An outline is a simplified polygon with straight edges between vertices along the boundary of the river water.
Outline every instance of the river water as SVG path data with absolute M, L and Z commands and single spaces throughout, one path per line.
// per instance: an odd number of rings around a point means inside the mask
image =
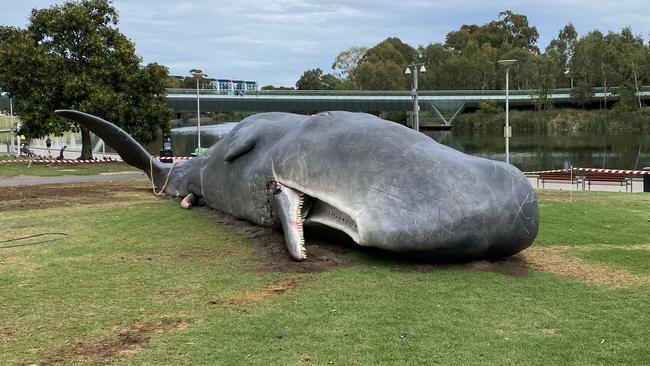
M 650 135 L 644 135 L 629 133 L 588 134 L 584 133 L 569 133 L 565 134 L 514 134 L 510 140 L 510 162 L 523 171 L 532 171 L 567 168 L 571 166 L 578 167 L 621 169 L 639 169 L 643 167 L 650 167 Z M 496 134 L 456 134 L 449 131 L 440 132 L 436 131 L 425 131 L 424 133 L 441 143 L 471 155 L 481 156 L 489 159 L 505 161 L 505 141 L 502 135 Z
M 565 133 L 567 134 L 514 134 L 510 141 L 510 162 L 523 171 L 532 171 L 565 168 L 571 166 L 580 167 L 630 169 L 650 167 L 650 134 L 627 133 L 589 134 Z M 441 143 L 468 154 L 496 160 L 505 161 L 505 140 L 500 134 L 460 134 L 449 131 L 422 131 L 427 135 Z M 196 126 L 172 129 L 173 150 L 175 156 L 188 156 L 197 146 Z M 224 136 L 236 125 L 233 121 L 216 125 L 202 126 L 202 147 L 210 147 Z M 57 149 L 59 145 L 67 144 L 72 154 L 75 150 L 80 151 L 80 139 L 76 134 L 60 138 L 54 138 L 53 148 Z M 156 142 L 146 146 L 147 151 L 158 152 L 162 143 Z M 38 147 L 46 144 L 41 140 L 35 140 L 30 143 L 38 151 Z M 99 143 L 95 149 L 96 153 L 102 151 Z M 107 153 L 112 150 L 107 148 Z
M 530 171 L 565 168 L 570 166 L 583 167 L 630 169 L 646 167 L 650 166 L 650 135 L 642 135 L 630 133 L 618 133 L 614 134 L 586 134 L 514 135 L 510 141 L 510 162 L 523 171 Z M 505 161 L 505 142 L 503 137 L 497 134 L 458 134 L 451 131 L 422 131 L 436 141 L 468 154 L 495 160 Z M 181 129 L 174 129 L 172 133 L 173 147 L 176 155 L 187 155 L 196 148 L 196 127 L 186 127 Z M 202 126 L 202 146 L 210 146 L 219 141 L 236 123 L 227 123 L 222 125 Z M 159 145 L 153 144 L 151 148 L 159 149 Z

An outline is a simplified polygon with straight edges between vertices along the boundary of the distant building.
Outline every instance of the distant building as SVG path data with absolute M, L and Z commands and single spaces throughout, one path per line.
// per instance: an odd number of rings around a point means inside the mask
M 256 81 L 231 80 L 227 79 L 216 79 L 210 81 L 210 85 L 211 89 L 217 90 L 219 94 L 226 95 L 237 95 L 245 93 L 243 92 L 258 91 L 258 85 Z

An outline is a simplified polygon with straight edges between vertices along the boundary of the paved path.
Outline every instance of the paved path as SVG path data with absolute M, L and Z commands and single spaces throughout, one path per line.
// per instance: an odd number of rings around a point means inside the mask
M 149 178 L 142 172 L 134 172 L 132 173 L 106 174 L 82 176 L 66 176 L 44 177 L 37 177 L 33 176 L 9 178 L 0 178 L 0 186 L 15 186 L 26 185 L 49 184 L 75 183 L 80 182 L 96 182 L 122 180 L 139 179 L 148 180 Z M 596 185 L 592 187 L 592 191 L 625 192 L 625 188 L 616 186 L 598 186 Z M 572 188 L 569 184 L 555 183 L 546 184 L 546 189 L 552 189 L 569 190 Z M 636 179 L 633 183 L 634 187 L 633 192 L 643 192 L 643 182 Z M 528 178 L 534 188 L 537 186 L 537 180 L 534 178 Z M 572 189 L 576 190 L 575 185 Z M 580 186 L 577 190 L 581 190 Z
M 72 183 L 83 182 L 96 182 L 122 180 L 143 179 L 149 179 L 143 172 L 135 172 L 133 173 L 107 174 L 79 176 L 66 176 L 40 177 L 32 176 L 8 178 L 0 178 L 0 186 L 14 186 L 27 185 L 50 184 Z

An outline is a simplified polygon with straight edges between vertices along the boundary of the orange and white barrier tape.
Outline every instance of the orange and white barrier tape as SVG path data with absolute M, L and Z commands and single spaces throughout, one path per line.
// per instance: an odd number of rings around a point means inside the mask
M 575 168 L 575 170 L 585 172 L 593 172 L 609 174 L 615 174 L 636 175 L 650 175 L 650 170 L 632 170 L 610 169 L 588 168 Z
M 193 156 L 189 156 L 173 157 L 165 157 L 155 156 L 152 158 L 157 159 L 165 159 L 182 160 L 190 160 L 194 158 Z
M 572 168 L 578 172 L 592 172 L 608 174 L 614 174 L 637 175 L 650 175 L 650 170 L 632 170 L 612 169 L 590 168 Z M 571 169 L 558 169 L 556 170 L 537 171 L 529 172 L 525 172 L 523 173 L 531 175 L 548 173 L 563 172 L 570 172 Z
M 86 164 L 107 163 L 124 162 L 120 159 L 110 158 L 104 159 L 90 160 L 70 159 L 65 159 L 61 160 L 55 159 L 14 159 L 0 160 L 0 164 L 5 163 L 16 163 L 39 164 Z M 194 157 L 190 157 L 183 156 L 181 157 L 162 157 L 167 159 L 180 160 L 189 160 Z M 155 156 L 154 159 L 160 159 L 161 157 Z
M 104 163 L 108 163 L 123 162 L 117 159 L 107 158 L 108 159 L 96 160 L 88 160 L 66 159 L 61 160 L 53 159 L 18 159 L 4 160 L 0 160 L 0 163 L 17 163 L 40 164 L 54 164 L 52 163 L 61 164 L 71 164 Z
M 524 174 L 531 175 L 541 174 L 548 173 L 567 172 L 571 171 L 569 170 L 571 169 L 558 169 L 554 170 L 536 171 L 528 172 L 524 172 Z

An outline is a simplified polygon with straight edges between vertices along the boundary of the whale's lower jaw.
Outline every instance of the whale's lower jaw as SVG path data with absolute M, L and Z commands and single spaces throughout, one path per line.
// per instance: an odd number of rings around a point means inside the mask
M 287 248 L 293 259 L 300 260 L 306 259 L 304 227 L 317 227 L 321 230 L 341 232 L 359 246 L 371 247 L 390 252 L 397 253 L 401 256 L 444 262 L 466 261 L 480 259 L 496 259 L 511 256 L 528 247 L 533 243 L 536 233 L 528 233 L 524 231 L 518 233 L 506 230 L 493 232 L 488 236 L 466 230 L 465 235 L 437 240 L 425 240 L 409 236 L 406 230 L 398 227 L 396 233 L 389 233 L 384 230 L 378 229 L 373 232 L 368 231 L 372 225 L 365 224 L 361 233 L 357 221 L 337 207 L 322 200 L 308 195 L 293 188 L 277 183 L 280 188 L 275 195 L 275 202 L 278 214 L 285 236 Z

